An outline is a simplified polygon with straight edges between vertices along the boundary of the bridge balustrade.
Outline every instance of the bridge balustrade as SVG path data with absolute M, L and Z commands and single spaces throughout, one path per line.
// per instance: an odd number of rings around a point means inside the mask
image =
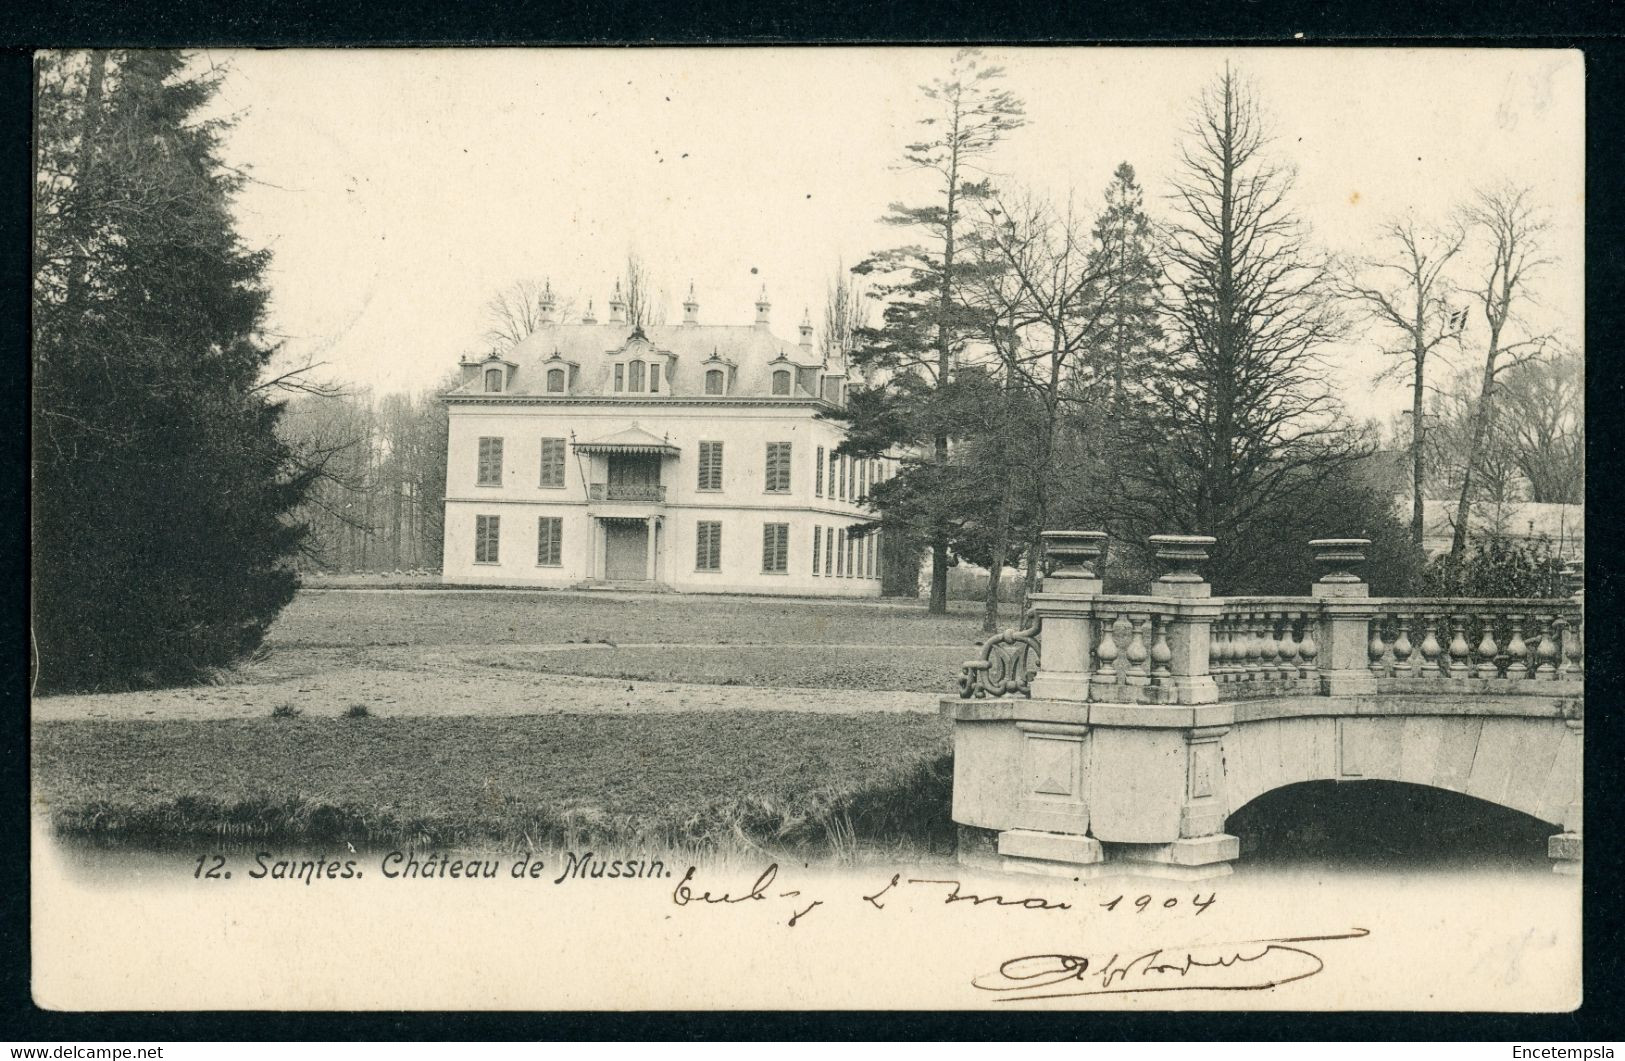
M 1549 851 L 1559 872 L 1577 872 L 1582 855 L 1581 774 L 1585 661 L 1580 566 L 1570 565 L 1570 599 L 1376 598 L 1361 577 L 1365 539 L 1323 539 L 1310 543 L 1324 572 L 1306 596 L 1214 596 L 1201 571 L 1215 539 L 1190 535 L 1156 535 L 1148 541 L 1163 570 L 1144 594 L 1106 594 L 1096 569 L 1107 549 L 1105 533 L 1068 531 L 1043 535 L 1051 572 L 1020 629 L 989 638 L 959 677 L 959 697 L 942 703 L 955 725 L 954 819 L 961 828 L 961 858 L 1036 872 L 1097 873 L 1119 863 L 1188 878 L 1222 874 L 1240 854 L 1239 840 L 1223 831 L 1228 814 L 1265 791 L 1308 780 L 1390 780 L 1441 788 L 1496 802 L 1554 825 Z
M 1572 599 L 1457 598 L 1375 598 L 1363 596 L 1364 583 L 1343 578 L 1318 584 L 1333 591 L 1321 596 L 1244 596 L 1213 598 L 1094 593 L 1100 580 L 1077 574 L 1047 583 L 1022 627 L 987 639 L 979 659 L 965 663 L 958 685 L 962 698 L 1030 696 L 1039 674 L 1045 623 L 1070 626 L 1070 640 L 1088 648 L 1083 665 L 1065 668 L 1072 678 L 1068 698 L 1110 703 L 1193 703 L 1196 689 L 1212 682 L 1212 702 L 1350 692 L 1579 696 L 1584 692 L 1583 614 L 1578 594 Z M 1200 657 L 1185 651 L 1186 665 L 1175 672 L 1176 655 L 1196 642 L 1207 646 Z M 1348 540 L 1339 540 L 1340 576 L 1349 575 Z M 1349 630 L 1361 628 L 1357 658 L 1351 658 Z M 1323 669 L 1340 673 L 1342 681 L 1323 681 Z M 1330 660 L 1322 647 L 1336 640 Z M 1186 581 L 1174 586 L 1206 587 Z

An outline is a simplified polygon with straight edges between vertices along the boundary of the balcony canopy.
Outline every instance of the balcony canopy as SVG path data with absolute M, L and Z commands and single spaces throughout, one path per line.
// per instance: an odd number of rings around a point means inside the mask
M 623 431 L 591 441 L 573 443 L 573 448 L 578 452 L 590 454 L 650 454 L 677 457 L 681 450 L 666 439 L 656 437 L 635 425 Z

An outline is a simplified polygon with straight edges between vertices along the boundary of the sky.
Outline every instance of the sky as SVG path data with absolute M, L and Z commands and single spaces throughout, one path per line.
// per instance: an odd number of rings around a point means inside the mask
M 580 311 L 591 297 L 600 318 L 629 251 L 637 251 L 665 292 L 672 321 L 692 281 L 703 323 L 748 323 L 765 284 L 776 333 L 790 340 L 805 309 L 817 320 L 832 273 L 907 238 L 879 221 L 889 202 L 928 200 L 931 182 L 898 164 L 926 111 L 917 86 L 945 72 L 953 51 L 935 48 L 719 48 L 268 51 L 205 51 L 203 60 L 227 67 L 218 106 L 237 118 L 224 155 L 252 175 L 236 206 L 247 244 L 271 249 L 271 325 L 289 362 L 320 361 L 322 376 L 379 392 L 429 389 L 467 353 L 485 352 L 485 304 L 518 278 L 545 279 Z M 1270 123 L 1270 158 L 1297 171 L 1290 202 L 1325 250 L 1347 257 L 1370 253 L 1380 223 L 1403 212 L 1442 218 L 1483 185 L 1530 185 L 1550 222 L 1529 325 L 1580 345 L 1583 307 L 1583 62 L 1578 52 L 1556 50 L 1127 48 L 988 48 L 1029 118 L 988 161 L 998 184 L 1066 200 L 1091 217 L 1118 162 L 1136 167 L 1153 218 L 1170 217 L 1169 184 L 1198 93 L 1229 61 L 1249 79 Z M 1402 384 L 1372 382 L 1384 363 L 1373 341 L 1352 341 L 1327 352 L 1333 381 L 1356 417 L 1386 417 L 1407 402 Z

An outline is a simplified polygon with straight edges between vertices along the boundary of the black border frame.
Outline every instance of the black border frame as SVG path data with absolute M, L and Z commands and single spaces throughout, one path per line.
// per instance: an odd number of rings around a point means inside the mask
M 11 368 L 0 388 L 0 454 L 15 473 L 0 481 L 0 500 L 9 512 L 26 513 L 31 143 L 32 48 L 115 46 L 383 47 L 477 45 L 1037 44 L 1418 47 L 1574 47 L 1585 54 L 1587 125 L 1586 323 L 1589 467 L 1610 471 L 1625 396 L 1610 348 L 1622 332 L 1625 212 L 1615 146 L 1625 135 L 1625 41 L 1607 0 L 1537 6 L 1386 0 L 1349 5 L 1207 1 L 1079 4 L 1063 10 L 1029 0 L 1002 5 L 919 2 L 870 5 L 813 0 L 795 11 L 763 0 L 690 5 L 633 0 L 614 6 L 573 0 L 546 7 L 478 0 L 458 5 L 426 0 L 334 11 L 306 0 L 274 7 L 182 0 L 140 8 L 118 0 L 26 4 L 0 14 L 0 99 L 11 101 L 0 120 L 0 350 Z M 1529 1043 L 1612 1040 L 1622 1033 L 1619 903 L 1624 897 L 1610 796 L 1621 756 L 1620 733 L 1604 700 L 1588 733 L 1586 792 L 1591 824 L 1584 880 L 1584 1003 L 1572 1014 L 1213 1012 L 1079 1013 L 933 1012 L 456 1013 L 210 1012 L 61 1014 L 34 1007 L 29 990 L 27 598 L 27 517 L 2 525 L 0 577 L 12 599 L 0 615 L 5 680 L 0 752 L 0 840 L 9 879 L 0 890 L 0 1023 L 9 1039 L 53 1044 L 75 1041 L 533 1039 L 988 1039 L 992 1038 L 1261 1040 L 1326 1039 L 1508 1040 Z M 1593 624 L 1588 636 L 1589 684 L 1599 691 L 1618 688 L 1615 540 L 1620 486 L 1602 474 L 1586 479 Z

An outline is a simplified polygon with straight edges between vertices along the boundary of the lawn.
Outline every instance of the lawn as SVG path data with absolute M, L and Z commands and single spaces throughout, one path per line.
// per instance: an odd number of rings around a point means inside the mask
M 470 658 L 473 665 L 546 673 L 700 684 L 952 693 L 960 667 L 976 653 L 974 646 L 952 647 L 922 646 L 832 647 L 812 645 L 770 646 L 647 646 L 556 650 L 507 650 Z
M 60 833 L 139 842 L 254 841 L 293 844 L 556 847 L 652 845 L 722 850 L 743 845 L 837 855 L 862 845 L 898 845 L 916 853 L 951 846 L 949 724 L 938 716 L 913 714 L 822 715 L 794 712 L 713 712 L 696 715 L 571 714 L 498 718 L 274 718 L 228 721 L 37 723 L 33 732 L 35 798 Z
M 980 608 L 961 604 L 948 616 L 930 616 L 921 605 L 686 595 L 646 595 L 634 598 L 538 591 L 441 593 L 408 590 L 366 591 L 301 592 L 274 624 L 266 645 L 272 649 L 563 643 L 567 642 L 749 644 L 841 644 L 973 646 L 980 638 Z

